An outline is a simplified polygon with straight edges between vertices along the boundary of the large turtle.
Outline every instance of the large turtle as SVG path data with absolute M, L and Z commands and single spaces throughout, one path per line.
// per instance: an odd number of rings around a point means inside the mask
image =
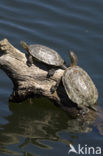
M 64 65 L 64 61 L 61 57 L 56 51 L 45 46 L 39 44 L 29 45 L 23 41 L 20 42 L 23 48 L 26 49 L 26 50 L 28 53 L 29 54 L 27 63 L 29 67 L 30 66 L 33 64 L 33 58 L 50 66 L 51 66 L 51 68 L 48 72 L 47 77 L 53 76 L 53 75 L 55 71 L 55 67 L 62 68 L 60 69 L 64 69 L 68 68 Z
M 81 67 L 77 66 L 78 59 L 77 58 L 77 57 L 74 52 L 71 51 L 70 54 L 70 60 L 71 62 L 70 67 L 67 68 L 64 73 L 62 79 L 63 84 L 67 94 L 70 100 L 77 104 L 78 107 L 80 108 L 84 108 L 84 109 L 89 107 L 93 109 L 93 110 L 97 110 L 96 109 L 94 106 L 94 105 L 97 101 L 98 97 L 98 92 L 93 82 L 90 77 L 87 73 L 87 72 L 82 69 Z

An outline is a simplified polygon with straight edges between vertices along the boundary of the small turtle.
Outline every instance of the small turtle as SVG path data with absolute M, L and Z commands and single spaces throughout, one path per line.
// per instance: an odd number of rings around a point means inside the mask
M 45 46 L 39 44 L 29 45 L 27 44 L 23 41 L 20 42 L 23 48 L 27 50 L 25 51 L 27 51 L 29 55 L 28 58 L 27 65 L 30 66 L 33 64 L 33 58 L 50 66 L 51 66 L 51 68 L 48 72 L 47 77 L 53 76 L 54 73 L 56 69 L 54 68 L 57 67 L 63 69 L 64 69 L 68 68 L 64 65 L 64 61 L 59 54 L 55 51 Z
M 96 111 L 96 108 L 92 106 L 97 102 L 98 96 L 98 92 L 93 82 L 89 76 L 86 71 L 84 71 L 81 67 L 77 66 L 78 59 L 77 58 L 77 57 L 74 52 L 71 51 L 70 54 L 70 59 L 71 63 L 69 68 L 66 69 L 63 75 L 62 80 L 64 87 L 68 96 L 70 100 L 77 104 L 78 108 L 84 108 L 85 111 L 85 108 L 90 108 Z

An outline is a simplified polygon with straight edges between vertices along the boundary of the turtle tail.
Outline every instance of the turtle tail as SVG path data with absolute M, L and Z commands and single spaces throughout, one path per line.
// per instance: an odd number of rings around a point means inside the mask
M 66 68 L 67 70 L 67 66 L 64 64 L 60 67 L 65 70 Z
M 29 51 L 29 46 L 26 42 L 22 41 L 20 41 L 20 43 L 25 50 L 28 51 Z
M 97 112 L 97 111 L 96 107 L 92 106 L 89 106 L 87 107 L 96 112 Z

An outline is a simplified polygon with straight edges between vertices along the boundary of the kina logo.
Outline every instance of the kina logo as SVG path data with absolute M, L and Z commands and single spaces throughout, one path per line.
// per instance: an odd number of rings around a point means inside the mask
M 78 153 L 72 144 L 69 144 L 70 148 L 70 151 L 69 149 L 68 154 L 73 153 L 71 152 L 78 154 Z
M 98 146 L 96 147 L 91 147 L 86 144 L 83 146 L 82 147 L 79 143 L 77 146 L 77 148 L 76 148 L 71 144 L 69 144 L 69 149 L 68 153 L 69 155 L 73 153 L 78 154 L 82 155 L 80 154 L 84 155 L 88 154 L 86 155 L 101 155 L 102 156 L 102 148 Z

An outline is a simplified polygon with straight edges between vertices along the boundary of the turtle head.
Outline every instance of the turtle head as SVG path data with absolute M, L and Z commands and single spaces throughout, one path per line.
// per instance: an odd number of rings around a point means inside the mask
M 70 62 L 70 66 L 77 66 L 78 60 L 77 56 L 76 55 L 73 51 L 70 51 L 69 55 L 71 63 Z
M 29 46 L 26 42 L 22 41 L 20 41 L 20 43 L 25 50 L 28 51 L 29 51 Z

